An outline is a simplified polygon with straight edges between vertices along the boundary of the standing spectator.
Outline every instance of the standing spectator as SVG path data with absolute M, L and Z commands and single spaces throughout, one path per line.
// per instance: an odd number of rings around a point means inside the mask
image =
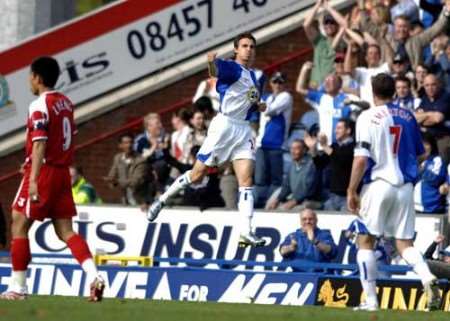
M 195 110 L 190 120 L 190 124 L 192 128 L 189 135 L 187 142 L 188 145 L 192 147 L 197 145 L 200 146 L 202 145 L 206 137 L 207 132 L 207 128 L 205 120 L 205 115 L 200 111 L 199 110 Z
M 435 138 L 430 134 L 424 134 L 423 138 L 423 142 L 425 150 L 425 158 L 420 167 L 420 177 L 414 188 L 414 192 L 415 210 L 419 212 L 428 213 L 445 213 L 446 209 L 446 195 L 440 194 L 440 186 L 445 183 L 447 178 L 446 167 L 442 159 L 439 155 Z
M 360 98 L 368 102 L 373 106 L 373 97 L 371 80 L 373 76 L 375 76 L 381 73 L 388 73 L 390 69 L 388 62 L 382 64 L 381 55 L 381 50 L 380 46 L 376 44 L 372 44 L 368 45 L 365 58 L 368 67 L 357 67 L 353 69 L 351 61 L 351 54 L 352 46 L 350 43 L 345 59 L 344 67 L 346 72 L 353 75 L 356 80 L 359 84 L 360 88 Z
M 155 113 L 149 113 L 144 119 L 144 132 L 135 138 L 133 149 L 144 157 L 154 169 L 157 177 L 157 190 L 162 193 L 168 180 L 170 172 L 170 167 L 166 160 L 165 153 L 164 151 L 167 150 L 169 141 L 169 136 L 165 134 L 159 115 Z
M 314 164 L 318 170 L 322 170 L 329 165 L 330 169 L 330 193 L 329 198 L 324 204 L 324 210 L 339 211 L 347 211 L 346 192 L 350 177 L 353 159 L 353 152 L 355 145 L 353 137 L 353 123 L 347 119 L 340 119 L 335 128 L 335 132 L 336 142 L 329 146 L 326 135 L 320 133 L 318 138 L 306 134 L 305 141 L 313 157 Z M 323 149 L 323 153 L 317 153 L 317 141 Z
M 432 26 L 421 33 L 410 37 L 411 25 L 409 17 L 402 15 L 395 17 L 394 22 L 394 32 L 386 34 L 386 37 L 395 53 L 398 53 L 407 56 L 413 68 L 414 69 L 423 59 L 422 53 L 424 48 L 430 44 L 433 38 L 434 38 L 445 29 L 448 24 L 450 13 L 450 2 L 447 2 L 439 18 Z
M 441 48 L 435 52 L 434 56 L 431 56 L 431 61 L 432 69 L 437 70 L 447 92 L 450 92 L 450 42 L 447 37 L 446 45 Z
M 400 54 L 396 54 L 393 59 L 393 60 L 391 68 L 391 74 L 394 78 L 401 77 L 406 77 L 410 79 L 410 80 L 414 79 L 414 75 L 412 71 L 409 70 L 409 63 L 408 58 L 404 55 Z
M 259 125 L 259 132 L 255 142 L 257 146 L 255 168 L 255 180 L 257 196 L 257 203 L 261 202 L 265 203 L 267 194 L 271 194 L 273 191 L 281 186 L 283 174 L 283 152 L 291 121 L 291 117 L 293 105 L 293 99 L 291 94 L 285 90 L 285 76 L 280 72 L 275 72 L 272 76 L 270 81 L 271 93 L 265 100 L 267 107 L 265 111 L 261 113 Z
M 314 66 L 311 77 L 311 86 L 317 88 L 322 83 L 326 76 L 333 72 L 333 64 L 335 56 L 335 48 L 337 44 L 333 47 L 333 40 L 337 35 L 340 23 L 343 25 L 347 23 L 342 16 L 328 4 L 328 0 L 319 0 L 306 18 L 303 25 L 308 40 L 312 43 L 314 50 L 314 55 L 313 62 Z M 315 20 L 317 14 L 322 5 L 329 13 L 323 17 L 323 29 L 326 35 L 322 35 L 320 31 L 319 25 Z
M 282 187 L 274 192 L 267 202 L 266 209 L 271 210 L 279 208 L 285 210 L 290 210 L 295 207 L 304 208 L 320 207 L 315 200 L 317 183 L 318 181 L 314 164 L 311 157 L 307 152 L 307 148 L 304 141 L 296 139 L 291 143 L 290 152 L 292 159 L 291 167 L 289 168 L 287 177 L 283 180 Z
M 195 94 L 192 101 L 195 104 L 201 97 L 209 98 L 210 101 L 213 109 L 217 112 L 219 111 L 220 103 L 220 98 L 219 94 L 216 89 L 217 79 L 216 77 L 211 77 L 207 79 L 200 82 L 198 86 Z
M 133 136 L 129 134 L 124 134 L 119 137 L 118 149 L 121 151 L 114 156 L 113 163 L 108 175 L 105 179 L 107 181 L 114 187 L 120 188 L 122 195 L 122 204 L 135 206 L 139 205 L 142 207 L 152 202 L 155 194 L 155 181 L 151 166 L 146 160 L 146 159 L 132 149 L 133 140 Z
M 171 142 L 170 147 L 171 155 L 178 161 L 185 164 L 189 161 L 190 157 L 190 146 L 187 144 L 191 129 L 188 124 L 191 117 L 191 113 L 184 108 L 177 111 L 172 117 L 172 125 L 174 130 L 171 135 Z
M 321 229 L 317 227 L 317 215 L 313 210 L 306 208 L 301 211 L 300 216 L 300 228 L 286 236 L 279 248 L 280 253 L 283 258 L 287 260 L 306 260 L 312 262 L 330 262 L 337 255 L 337 247 L 333 239 L 329 230 Z M 297 266 L 292 268 L 295 271 L 306 271 Z M 305 269 L 308 271 L 314 271 L 314 269 Z
M 413 112 L 417 109 L 420 104 L 420 98 L 414 97 L 411 91 L 411 81 L 409 78 L 402 76 L 399 77 L 395 78 L 395 85 L 396 93 L 394 97 L 394 103 L 399 105 L 400 107 L 405 108 Z
M 425 93 L 423 97 L 418 109 L 415 114 L 418 123 L 421 125 L 422 129 L 431 134 L 436 138 L 440 156 L 444 159 L 445 163 L 448 163 L 449 157 L 450 135 L 450 129 L 446 124 L 450 119 L 450 96 L 441 86 L 439 79 L 434 74 L 430 74 L 425 77 L 424 83 Z
M 99 203 L 101 203 L 101 199 L 98 197 L 96 192 L 93 186 L 87 181 L 83 175 L 82 167 L 77 166 L 70 166 L 69 169 L 71 180 L 73 200 L 74 199 L 74 204 L 81 205 Z
M 326 77 L 324 84 L 325 91 L 320 91 L 306 88 L 308 74 L 312 67 L 311 62 L 304 64 L 299 77 L 297 92 L 305 96 L 306 101 L 312 105 L 317 111 L 319 115 L 319 125 L 320 131 L 326 135 L 329 143 L 336 142 L 334 131 L 337 121 L 342 118 L 350 118 L 352 113 L 352 106 L 346 104 L 346 100 L 359 100 L 358 97 L 346 94 L 341 91 L 342 83 L 342 79 L 334 74 L 331 74 Z

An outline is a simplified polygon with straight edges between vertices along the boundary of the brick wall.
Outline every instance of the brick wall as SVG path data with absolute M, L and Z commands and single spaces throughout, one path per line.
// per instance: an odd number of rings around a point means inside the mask
M 185 79 L 96 118 L 79 126 L 79 133 L 75 142 L 81 143 L 96 136 L 115 129 L 126 124 L 131 120 L 141 117 L 149 112 L 156 112 L 194 94 L 198 83 L 208 75 L 205 70 Z M 107 174 L 113 156 L 116 152 L 117 136 L 87 147 L 77 152 L 76 162 L 83 167 L 85 175 L 90 182 L 96 187 L 98 193 L 105 202 L 117 202 L 119 198 L 117 191 L 110 189 L 101 178 Z M 256 67 L 261 68 L 278 61 L 288 54 L 310 46 L 303 31 L 299 29 L 277 38 L 265 44 L 258 46 L 257 53 Z M 21 178 L 17 176 L 0 183 L 0 200 L 5 211 L 9 212 L 9 205 L 13 199 Z M 0 159 L 0 177 L 16 169 L 23 160 L 23 150 Z M 293 92 L 298 73 L 304 59 L 298 59 L 282 66 L 280 70 L 287 74 L 289 89 Z M 295 107 L 294 119 L 298 118 L 301 113 L 305 111 L 304 103 L 298 94 L 294 94 Z M 170 129 L 169 125 L 170 115 L 163 115 L 163 120 L 166 128 Z

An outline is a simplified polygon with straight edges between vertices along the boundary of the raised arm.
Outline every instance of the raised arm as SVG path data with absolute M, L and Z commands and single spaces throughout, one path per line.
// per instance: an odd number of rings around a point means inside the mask
M 299 93 L 304 96 L 307 95 L 309 89 L 308 87 L 308 83 L 310 78 L 310 74 L 313 67 L 313 63 L 309 61 L 304 63 L 299 74 L 296 85 L 296 91 Z
M 310 12 L 305 19 L 303 25 L 305 32 L 305 33 L 307 37 L 310 42 L 313 42 L 316 37 L 318 36 L 319 32 L 317 28 L 313 25 L 314 20 L 318 11 L 322 4 L 322 0 L 318 0 L 311 11 Z
M 215 61 L 217 54 L 216 52 L 209 52 L 207 55 L 208 70 L 210 77 L 217 77 L 217 70 L 215 65 Z
M 328 2 L 328 0 L 323 0 L 323 6 L 325 10 L 329 12 L 336 22 L 342 27 L 347 27 L 347 21 L 344 16 L 332 7 Z

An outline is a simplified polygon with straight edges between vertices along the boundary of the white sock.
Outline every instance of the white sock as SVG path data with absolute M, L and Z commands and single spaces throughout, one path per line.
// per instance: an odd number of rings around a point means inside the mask
M 408 264 L 412 267 L 414 271 L 420 278 L 423 285 L 437 278 L 431 273 L 429 268 L 421 253 L 414 247 L 408 247 L 403 251 L 402 256 Z
M 191 179 L 190 177 L 191 171 L 189 170 L 190 171 L 186 171 L 183 175 L 179 176 L 165 192 L 160 196 L 159 200 L 164 203 L 171 197 L 177 194 L 191 183 Z
M 88 282 L 91 283 L 98 275 L 98 271 L 93 259 L 85 259 L 81 265 L 82 269 L 86 272 Z
M 374 251 L 365 249 L 359 249 L 357 253 L 357 260 L 360 272 L 360 279 L 363 289 L 366 294 L 366 303 L 370 305 L 378 305 L 378 300 L 376 292 L 376 287 L 377 267 L 375 255 Z
M 239 187 L 239 198 L 238 205 L 239 215 L 243 218 L 245 218 L 244 227 L 242 230 L 245 233 L 250 233 L 252 230 L 252 221 L 254 208 L 254 204 L 253 187 Z
M 12 280 L 11 284 L 12 284 L 11 290 L 15 292 L 22 293 L 26 292 L 26 277 L 27 271 L 12 271 Z

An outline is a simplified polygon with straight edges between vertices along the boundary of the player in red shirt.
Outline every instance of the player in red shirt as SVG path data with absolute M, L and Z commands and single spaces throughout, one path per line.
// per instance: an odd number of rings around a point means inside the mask
M 104 281 L 99 275 L 86 241 L 72 230 L 72 217 L 77 214 L 72 195 L 69 168 L 73 161 L 74 152 L 73 139 L 76 130 L 73 115 L 73 106 L 70 100 L 62 94 L 52 89 L 56 84 L 60 71 L 57 61 L 50 57 L 40 57 L 32 62 L 29 80 L 32 93 L 39 97 L 30 104 L 27 121 L 26 152 L 26 158 L 23 167 L 23 178 L 12 206 L 12 238 L 11 245 L 12 277 L 8 290 L 0 295 L 0 299 L 21 300 L 27 298 L 26 274 L 28 265 L 31 259 L 28 231 L 35 220 L 41 221 L 47 218 L 51 218 L 57 235 L 70 249 L 73 255 L 87 274 L 87 280 L 92 281 L 91 286 L 90 301 L 100 301 L 103 295 Z

